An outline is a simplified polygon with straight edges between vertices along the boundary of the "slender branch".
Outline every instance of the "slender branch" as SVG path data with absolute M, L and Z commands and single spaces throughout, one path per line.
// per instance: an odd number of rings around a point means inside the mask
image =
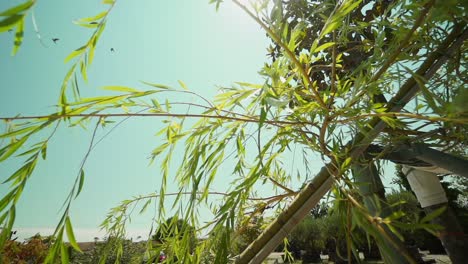
M 309 75 L 306 70 L 297 58 L 293 51 L 290 50 L 277 35 L 254 14 L 244 5 L 237 0 L 231 0 L 236 4 L 243 10 L 261 26 L 273 40 L 276 43 L 285 51 L 288 57 L 294 64 L 298 69 L 306 83 L 306 86 L 310 88 L 313 93 L 314 98 L 319 104 L 322 108 L 327 109 L 327 107 L 317 90 L 313 88 L 312 82 Z
M 0 120 L 17 120 L 40 119 L 60 119 L 76 117 L 94 118 L 95 117 L 99 118 L 116 117 L 169 117 L 192 118 L 204 118 L 219 119 L 235 121 L 239 121 L 249 123 L 258 123 L 260 122 L 258 118 L 242 118 L 225 116 L 217 115 L 193 114 L 182 114 L 160 113 L 115 113 L 101 114 L 95 113 L 93 114 L 59 114 L 47 115 L 27 116 L 5 117 L 0 117 Z M 312 125 L 315 123 L 309 122 L 305 122 L 301 121 L 295 122 L 291 121 L 271 120 L 265 120 L 264 123 L 277 126 L 286 125 Z
M 375 73 L 369 81 L 369 84 L 379 80 L 382 74 L 384 74 L 408 45 L 414 33 L 423 23 L 435 1 L 436 0 L 432 0 L 426 4 L 414 24 L 410 31 L 407 33 L 405 37 L 394 51 L 394 52 L 389 55 L 382 66 L 377 73 Z M 360 100 L 361 96 L 368 92 L 366 89 L 362 89 L 354 98 L 352 101 L 347 104 L 348 106 L 352 106 Z
M 380 78 L 382 74 L 386 72 L 388 69 L 394 62 L 401 53 L 409 44 L 409 42 L 413 36 L 414 32 L 421 26 L 426 18 L 428 13 L 434 4 L 436 0 L 432 0 L 426 4 L 416 20 L 413 26 L 410 31 L 406 34 L 405 38 L 401 41 L 399 45 L 395 50 L 388 58 L 376 74 L 372 78 L 369 82 L 375 82 Z
M 452 118 L 424 116 L 424 115 L 408 113 L 396 112 L 383 112 L 381 113 L 371 113 L 363 114 L 343 119 L 341 119 L 330 121 L 330 123 L 346 123 L 365 118 L 372 117 L 400 117 L 416 119 L 429 121 L 433 122 L 437 122 L 441 121 L 448 122 L 463 124 L 468 124 L 468 118 Z
M 281 194 L 272 196 L 264 197 L 248 197 L 245 199 L 252 201 L 266 201 L 271 202 L 283 199 L 284 198 L 298 193 L 293 191 L 292 193 Z M 147 199 L 157 198 L 161 196 L 161 194 L 156 193 L 152 193 L 150 194 L 144 195 L 136 197 L 132 200 L 127 202 L 126 205 L 127 206 L 132 203 Z M 193 192 L 174 192 L 170 193 L 165 193 L 164 196 L 190 195 L 193 195 Z M 207 193 L 210 195 L 229 196 L 230 196 L 230 193 L 220 192 L 211 191 Z M 203 195 L 205 193 L 203 192 L 195 192 L 195 194 L 199 195 Z
M 268 179 L 276 186 L 284 190 L 289 194 L 296 194 L 298 193 L 294 191 L 280 183 L 271 177 L 267 177 L 267 179 Z

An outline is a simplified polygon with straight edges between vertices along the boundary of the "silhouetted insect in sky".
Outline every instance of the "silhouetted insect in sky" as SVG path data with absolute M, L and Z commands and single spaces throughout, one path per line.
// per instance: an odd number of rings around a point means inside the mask
M 110 51 L 113 52 L 115 51 L 114 48 L 110 48 Z
M 56 45 L 57 41 L 61 40 L 58 38 L 52 38 L 52 40 Z

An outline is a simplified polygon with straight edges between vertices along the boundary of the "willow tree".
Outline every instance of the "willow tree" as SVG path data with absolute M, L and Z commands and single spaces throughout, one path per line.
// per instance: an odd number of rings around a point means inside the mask
M 207 236 L 193 248 L 189 238 L 166 240 L 172 250 L 168 259 L 191 263 L 225 263 L 229 261 L 258 263 L 271 251 L 330 189 L 343 216 L 350 259 L 355 251 L 354 229 L 360 227 L 373 237 L 389 256 L 402 255 L 410 263 L 410 256 L 391 251 L 399 248 L 399 229 L 408 227 L 399 220 L 402 215 L 397 213 L 387 216 L 379 215 L 379 210 L 369 211 L 356 196 L 360 193 L 350 174 L 351 167 L 362 162 L 361 158 L 370 144 L 382 145 L 384 150 L 369 159 L 376 162 L 388 151 L 406 144 L 421 143 L 466 157 L 466 139 L 467 109 L 463 102 L 466 97 L 465 50 L 467 36 L 465 7 L 457 1 L 275 1 L 257 0 L 247 4 L 232 0 L 264 29 L 273 42 L 269 50 L 273 59 L 265 64 L 259 73 L 266 79 L 262 84 L 239 83 L 233 87 L 222 88 L 213 100 L 199 96 L 199 102 L 187 102 L 188 110 L 172 107 L 171 102 L 162 100 L 164 93 L 197 94 L 180 81 L 180 89 L 146 82 L 144 87 L 106 87 L 120 94 L 88 98 L 81 98 L 76 80 L 86 77 L 97 45 L 115 1 L 103 0 L 110 7 L 96 16 L 83 19 L 78 23 L 93 29 L 88 42 L 69 54 L 70 68 L 63 81 L 57 111 L 46 115 L 3 117 L 9 128 L 0 137 L 11 139 L 0 150 L 0 160 L 24 158 L 24 164 L 5 180 L 11 189 L 0 201 L 0 221 L 4 227 L 0 242 L 4 244 L 15 221 L 15 207 L 27 182 L 45 155 L 50 138 L 65 124 L 92 126 L 94 131 L 124 117 L 147 116 L 167 125 L 158 134 L 164 142 L 151 152 L 152 162 L 161 168 L 161 187 L 159 192 L 129 199 L 111 210 L 102 225 L 111 237 L 123 237 L 130 215 L 139 204 L 143 212 L 152 202 L 158 206 L 157 218 L 159 223 L 165 223 L 165 199 L 170 195 L 175 196 L 174 210 L 178 216 Z M 68 252 L 63 242 L 65 235 L 73 247 L 78 251 L 69 214 L 72 202 L 84 187 L 85 167 L 89 151 L 83 161 L 55 232 L 46 263 L 51 263 L 60 256 L 65 263 Z M 231 245 L 239 231 L 239 227 L 250 222 L 245 216 L 258 217 L 274 206 L 279 216 L 240 256 L 232 256 Z M 14 53 L 20 46 L 23 34 L 23 22 L 35 1 L 28 2 L 1 13 L 0 31 L 16 30 Z M 303 150 L 304 169 L 295 175 L 303 184 L 302 192 L 294 191 L 289 161 L 282 158 L 295 147 Z M 212 190 L 221 169 L 225 174 L 227 169 L 224 163 L 226 159 L 234 160 L 228 189 L 224 191 Z M 310 181 L 310 165 L 318 156 L 326 166 Z M 205 225 L 198 222 L 198 213 L 207 208 L 212 209 L 213 219 Z M 176 193 L 167 193 L 167 181 L 177 181 L 180 191 Z M 433 230 L 428 217 L 421 220 L 416 226 Z M 174 151 L 179 144 L 185 151 L 183 158 L 174 157 Z M 259 196 L 260 190 L 270 189 L 271 197 Z M 287 4 L 294 5 L 294 14 L 283 11 Z M 50 135 L 41 140 L 35 135 L 48 130 Z M 169 173 L 170 166 L 178 166 L 176 176 Z M 219 8 L 222 0 L 209 0 Z M 214 204 L 212 196 L 222 196 Z M 90 152 L 95 141 L 90 141 Z

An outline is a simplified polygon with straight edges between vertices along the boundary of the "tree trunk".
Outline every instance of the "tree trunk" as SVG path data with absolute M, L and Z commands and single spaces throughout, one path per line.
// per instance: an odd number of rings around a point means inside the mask
M 357 184 L 363 199 L 364 205 L 372 216 L 377 216 L 383 218 L 387 217 L 392 213 L 390 208 L 386 205 L 385 189 L 379 176 L 378 171 L 375 165 L 371 160 L 369 163 L 363 164 L 358 164 L 353 166 L 353 175 L 354 179 Z M 403 254 L 397 254 L 395 253 L 406 248 L 405 246 L 386 226 L 382 226 L 395 243 L 397 243 L 397 247 L 388 241 L 384 241 L 384 245 L 379 245 L 380 254 L 386 263 L 409 263 Z M 417 262 L 422 259 L 420 255 L 418 256 L 412 256 L 415 260 Z M 375 197 L 384 202 L 378 205 L 375 200 Z M 405 255 L 410 255 L 408 251 Z M 384 248 L 390 249 L 385 251 Z
M 451 209 L 448 205 L 445 191 L 442 186 L 439 179 L 435 173 L 420 170 L 407 166 L 403 166 L 403 171 L 407 177 L 411 187 L 421 205 L 428 215 L 429 214 L 440 208 L 446 207 L 446 210 L 444 211 L 438 216 L 432 219 L 432 223 L 442 226 L 442 230 L 439 234 L 439 237 L 453 264 L 466 263 L 466 254 L 468 251 L 468 240 L 458 220 Z
M 447 209 L 440 215 L 432 220 L 432 223 L 440 225 L 445 229 L 439 232 L 439 237 L 451 260 L 453 264 L 460 264 L 467 263 L 468 242 L 468 238 L 455 215 L 452 210 L 447 203 L 443 203 L 445 204 L 440 204 L 431 206 L 424 208 L 425 212 L 429 214 L 438 209 L 442 207 L 447 207 Z

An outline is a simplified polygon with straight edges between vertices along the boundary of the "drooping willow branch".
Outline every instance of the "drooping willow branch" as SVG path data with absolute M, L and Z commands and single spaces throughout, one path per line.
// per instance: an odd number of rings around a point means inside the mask
M 109 113 L 105 114 L 93 113 L 88 114 L 60 114 L 46 115 L 26 116 L 4 117 L 0 117 L 0 120 L 10 121 L 13 120 L 23 120 L 46 119 L 52 119 L 56 120 L 76 117 L 85 118 L 97 118 L 120 117 L 163 117 L 196 118 L 222 119 L 224 120 L 245 122 L 248 123 L 258 123 L 261 121 L 257 118 L 244 118 L 216 115 L 194 114 L 187 114 L 165 113 Z M 293 121 L 271 120 L 265 120 L 264 123 L 266 124 L 278 126 L 287 125 L 294 125 L 298 126 L 311 125 L 315 125 L 315 122 Z

